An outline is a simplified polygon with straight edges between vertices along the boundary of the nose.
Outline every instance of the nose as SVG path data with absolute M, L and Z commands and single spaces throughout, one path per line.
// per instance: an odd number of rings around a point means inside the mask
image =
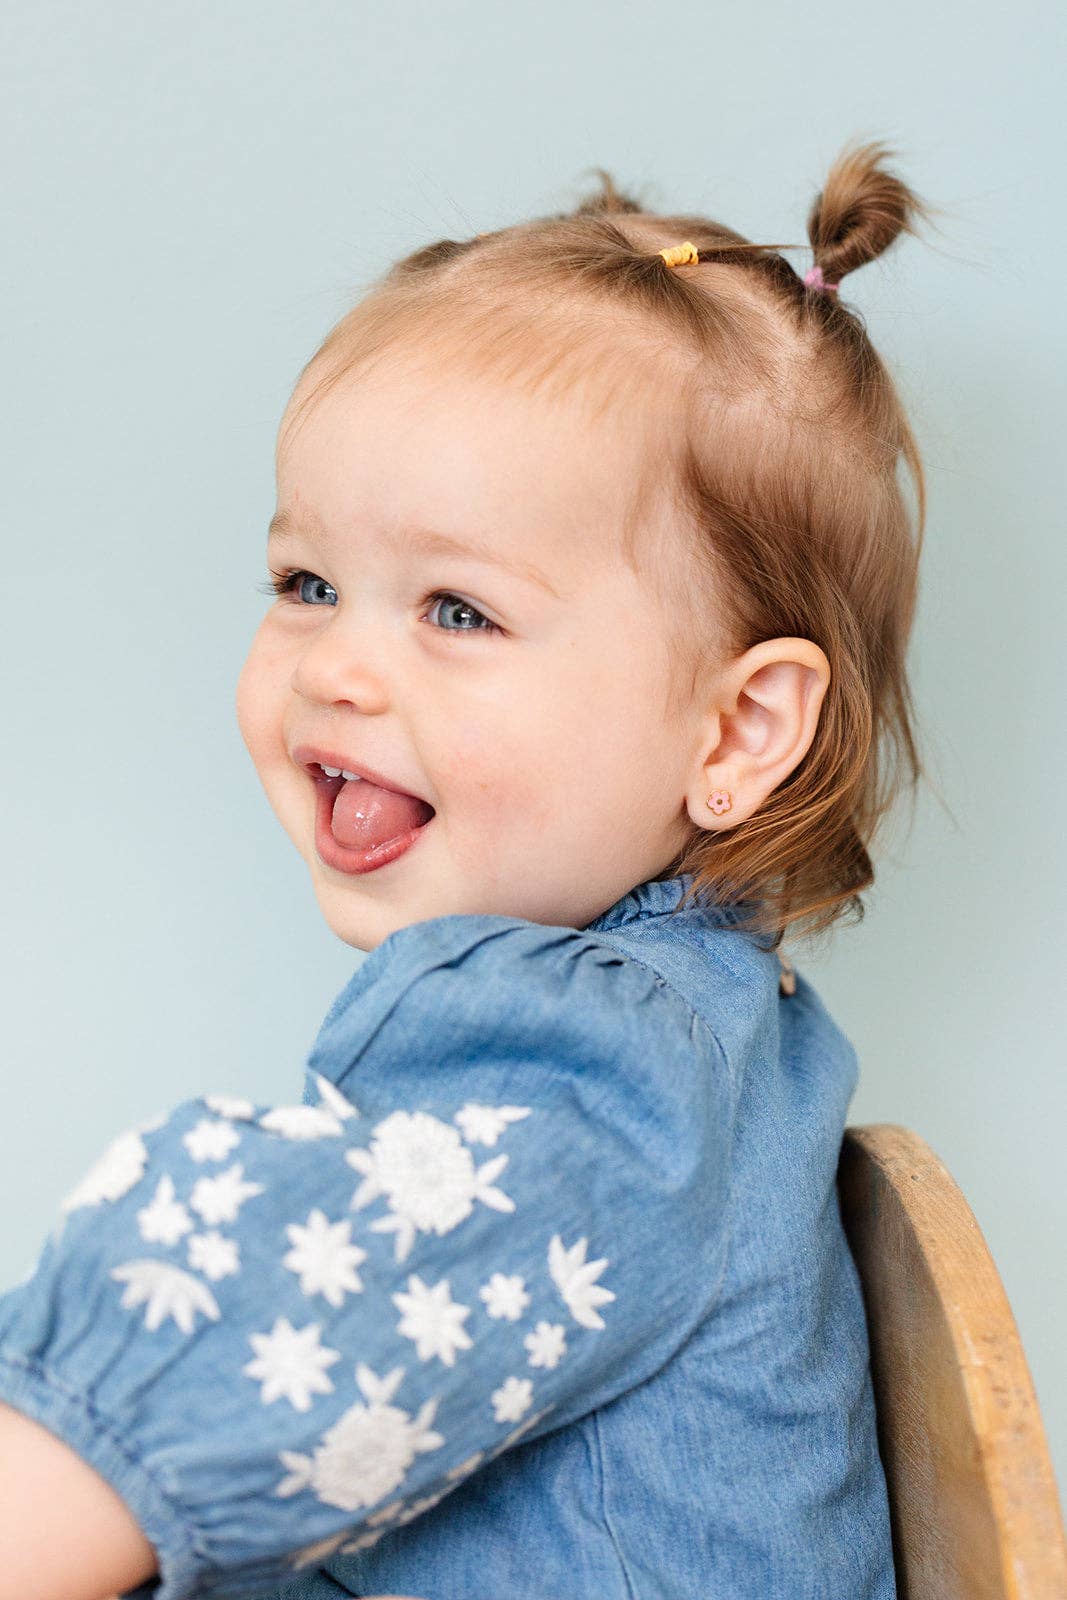
M 291 678 L 291 688 L 301 697 L 319 704 L 351 703 L 368 713 L 381 711 L 388 708 L 389 696 L 384 673 L 372 663 L 370 650 L 353 639 L 351 632 L 337 626 L 337 619 L 331 619 L 330 624 L 318 630 L 301 651 Z

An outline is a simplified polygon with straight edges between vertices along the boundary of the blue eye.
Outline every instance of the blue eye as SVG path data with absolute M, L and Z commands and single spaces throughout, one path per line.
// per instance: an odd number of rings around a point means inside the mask
M 454 601 L 459 612 L 478 619 L 484 626 L 465 626 L 453 629 L 445 628 L 445 632 L 484 632 L 488 633 L 500 631 L 494 623 L 472 605 L 451 592 L 441 591 L 426 598 L 432 602 L 431 611 L 438 604 L 447 605 Z
M 305 594 L 315 594 L 320 600 L 326 592 L 333 597 L 329 604 L 335 604 L 337 599 L 336 590 L 323 579 L 305 569 L 296 569 L 283 574 L 273 574 L 268 582 L 258 586 L 262 592 L 279 597 L 291 594 L 296 595 L 296 603 L 316 605 L 317 601 L 305 601 Z M 432 611 L 439 604 L 454 602 L 460 614 L 477 619 L 473 626 L 443 627 L 438 630 L 448 633 L 493 633 L 501 631 L 498 626 L 472 605 L 450 591 L 438 591 L 425 597 L 423 605 L 429 604 Z
M 311 580 L 321 597 L 322 591 L 327 590 L 336 599 L 336 591 L 317 575 L 301 570 L 295 570 L 281 576 L 275 576 L 268 586 L 268 591 L 278 595 L 283 595 L 296 591 L 298 598 L 302 601 L 305 595 L 304 580 Z

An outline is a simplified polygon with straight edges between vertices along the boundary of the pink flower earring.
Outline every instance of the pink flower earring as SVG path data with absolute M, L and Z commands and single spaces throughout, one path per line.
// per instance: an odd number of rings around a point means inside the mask
M 717 815 L 721 815 L 732 807 L 732 798 L 729 791 L 717 789 L 707 798 L 707 806 Z

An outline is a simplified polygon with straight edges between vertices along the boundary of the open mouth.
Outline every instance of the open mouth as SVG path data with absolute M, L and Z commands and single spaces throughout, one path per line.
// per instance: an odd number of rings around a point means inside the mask
M 318 762 L 304 764 L 316 788 L 316 849 L 324 863 L 348 874 L 362 874 L 388 864 L 410 849 L 436 814 L 433 806 L 416 796 L 384 788 L 367 779 L 328 775 Z

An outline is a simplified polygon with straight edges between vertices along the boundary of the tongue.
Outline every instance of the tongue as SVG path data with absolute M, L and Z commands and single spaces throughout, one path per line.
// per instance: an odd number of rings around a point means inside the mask
M 426 822 L 434 815 L 433 808 L 419 798 L 385 789 L 365 779 L 344 781 L 335 798 L 332 815 L 332 831 L 335 839 L 344 846 L 365 851 L 376 847 Z

